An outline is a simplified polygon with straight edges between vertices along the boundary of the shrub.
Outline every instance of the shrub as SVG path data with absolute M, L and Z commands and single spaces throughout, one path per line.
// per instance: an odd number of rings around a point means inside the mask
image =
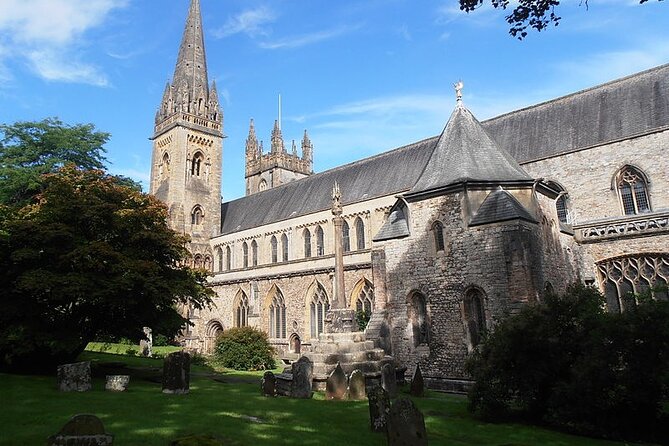
M 158 335 L 153 336 L 153 341 L 152 339 L 153 346 L 166 346 L 170 345 L 170 341 L 168 337 L 164 335 L 160 334 L 156 334 Z
M 574 285 L 561 297 L 549 296 L 543 304 L 525 307 L 519 314 L 502 320 L 474 353 L 466 365 L 475 382 L 470 392 L 470 409 L 485 419 L 498 419 L 511 415 L 520 415 L 581 433 L 635 439 L 659 436 L 662 419 L 661 402 L 667 395 L 669 371 L 669 303 L 642 299 L 637 309 L 620 314 L 612 314 L 603 312 L 603 298 L 595 289 Z
M 222 366 L 238 370 L 260 370 L 271 369 L 275 367 L 274 355 L 274 351 L 269 342 L 267 334 L 253 327 L 239 327 L 225 330 L 216 341 L 215 354 L 215 358 Z
M 360 331 L 364 331 L 366 328 L 368 324 L 371 317 L 371 313 L 364 310 L 360 310 L 355 312 L 355 319 L 357 324 Z

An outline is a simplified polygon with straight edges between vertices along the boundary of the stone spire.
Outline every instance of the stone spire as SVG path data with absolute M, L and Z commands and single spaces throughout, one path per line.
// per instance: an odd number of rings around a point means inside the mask
M 271 136 L 271 153 L 275 153 L 279 152 L 280 153 L 285 151 L 284 143 L 282 133 L 279 127 L 278 120 L 275 120 L 274 127 Z
M 248 136 L 246 140 L 246 155 L 247 159 L 257 159 L 261 155 L 260 150 L 260 145 L 259 145 L 255 130 L 254 121 L 251 117 L 250 123 L 249 132 Z
M 303 160 L 308 161 L 310 164 L 313 160 L 313 145 L 309 137 L 306 129 L 305 128 L 301 146 L 302 152 L 302 156 Z

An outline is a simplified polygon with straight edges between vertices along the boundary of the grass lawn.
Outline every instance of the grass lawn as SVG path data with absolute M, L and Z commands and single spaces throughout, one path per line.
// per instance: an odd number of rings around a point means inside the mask
M 0 412 L 0 445 L 43 445 L 48 436 L 57 432 L 72 415 L 79 413 L 93 413 L 101 418 L 108 432 L 115 435 L 114 444 L 119 446 L 168 445 L 170 440 L 191 434 L 207 434 L 222 439 L 226 445 L 386 445 L 385 436 L 370 432 L 367 402 L 325 401 L 321 392 L 311 400 L 298 400 L 281 397 L 265 398 L 260 395 L 259 382 L 262 373 L 215 372 L 204 366 L 192 367 L 191 393 L 187 395 L 162 395 L 159 380 L 162 360 L 87 351 L 81 359 L 94 361 L 93 390 L 85 393 L 62 393 L 56 390 L 55 377 L 0 374 L 1 401 L 6 408 Z M 620 445 L 624 444 L 572 436 L 540 428 L 514 424 L 488 424 L 472 419 L 466 411 L 466 398 L 428 391 L 425 398 L 413 399 L 424 414 L 430 445 L 543 445 L 550 446 L 583 445 Z M 121 367 L 118 362 L 127 364 L 126 373 L 132 376 L 128 392 L 122 393 L 104 392 L 104 367 Z

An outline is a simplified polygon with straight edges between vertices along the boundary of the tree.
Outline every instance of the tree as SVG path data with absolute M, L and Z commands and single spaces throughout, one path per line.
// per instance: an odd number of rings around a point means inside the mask
M 39 192 L 42 182 L 42 174 L 53 173 L 68 162 L 85 169 L 103 169 L 105 160 L 103 146 L 109 138 L 109 133 L 96 131 L 92 124 L 66 125 L 56 118 L 48 118 L 38 122 L 19 122 L 9 125 L 0 125 L 0 204 L 10 205 L 27 203 L 33 195 Z
M 36 203 L 25 206 L 15 213 L 4 213 L 4 220 L 0 222 L 0 300 L 4 303 L 0 316 L 0 364 L 10 368 L 49 367 L 56 363 L 74 359 L 92 339 L 107 336 L 122 336 L 139 339 L 142 326 L 149 326 L 159 333 L 173 336 L 187 321 L 178 312 L 176 306 L 189 304 L 198 309 L 210 304 L 213 291 L 207 287 L 205 271 L 186 268 L 186 238 L 168 228 L 166 207 L 157 199 L 126 185 L 122 181 L 99 170 L 85 170 L 69 165 L 41 179 L 43 192 L 37 196 Z
M 556 13 L 556 8 L 560 5 L 560 0 L 519 0 L 513 3 L 514 7 L 509 15 L 506 16 L 506 20 L 511 26 L 509 32 L 512 36 L 516 37 L 521 40 L 526 37 L 528 28 L 540 31 L 544 30 L 551 24 L 557 26 L 561 19 Z M 469 13 L 477 9 L 483 4 L 484 0 L 459 0 L 461 10 Z M 511 0 L 491 0 L 492 6 L 497 9 L 502 9 L 506 10 L 511 4 Z M 640 4 L 646 3 L 649 0 L 639 0 Z M 589 1 L 585 0 L 583 3 L 587 6 Z

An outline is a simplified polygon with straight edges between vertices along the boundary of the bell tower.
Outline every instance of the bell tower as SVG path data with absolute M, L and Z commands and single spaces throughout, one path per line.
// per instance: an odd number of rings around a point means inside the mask
M 209 86 L 199 0 L 191 0 L 188 15 L 172 81 L 167 83 L 162 100 L 156 112 L 153 145 L 150 192 L 167 204 L 169 211 L 169 223 L 174 230 L 191 236 L 190 248 L 195 266 L 212 267 L 213 258 L 208 240 L 219 232 L 221 213 L 221 196 L 223 117 L 218 98 L 215 82 Z

